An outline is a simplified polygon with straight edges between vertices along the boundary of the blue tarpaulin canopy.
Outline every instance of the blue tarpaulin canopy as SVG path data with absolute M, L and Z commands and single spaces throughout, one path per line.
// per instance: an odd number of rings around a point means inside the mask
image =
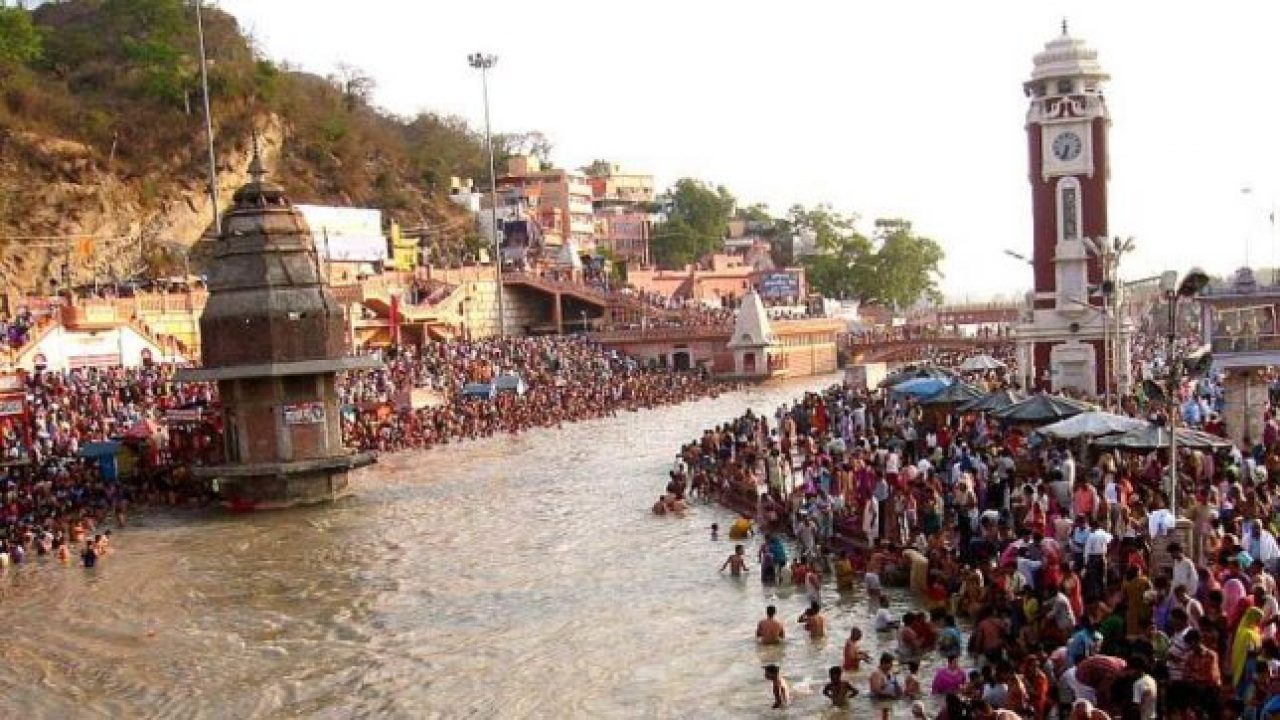
M 79 451 L 79 456 L 86 458 L 100 458 L 106 456 L 113 456 L 117 454 L 122 447 L 122 443 L 115 441 L 104 441 L 102 442 L 92 442 L 82 445 Z
M 491 399 L 495 396 L 495 389 L 494 385 L 486 383 L 467 383 L 462 390 L 463 397 L 475 397 Z
M 893 392 L 898 394 L 909 395 L 919 398 L 929 397 L 938 393 L 950 385 L 950 381 L 932 377 L 925 377 L 912 379 L 893 386 Z
M 119 469 L 117 457 L 123 446 L 122 442 L 114 441 L 87 443 L 80 448 L 79 456 L 90 459 L 96 459 L 103 479 L 113 482 L 119 479 Z

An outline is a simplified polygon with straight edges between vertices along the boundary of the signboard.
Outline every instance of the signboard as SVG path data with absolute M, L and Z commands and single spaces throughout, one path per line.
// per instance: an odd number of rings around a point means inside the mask
M 765 272 L 761 277 L 758 284 L 760 295 L 766 298 L 798 298 L 800 293 L 798 277 L 789 272 Z
M 440 392 L 432 388 L 422 387 L 420 388 L 414 388 L 411 392 L 411 397 L 410 406 L 415 410 L 426 408 L 442 407 L 445 403 L 445 396 Z
M 25 392 L 25 382 L 22 372 L 5 372 L 0 374 L 0 392 Z
M 189 408 L 171 409 L 165 415 L 165 421 L 169 424 L 187 424 L 200 422 L 202 416 L 202 412 L 200 408 Z
M 0 396 L 0 417 L 4 417 L 21 416 L 25 414 L 25 398 L 21 395 L 16 395 L 10 396 Z
M 325 409 L 322 402 L 303 402 L 284 405 L 284 417 L 286 425 L 320 424 L 325 422 Z
M 306 220 L 311 232 L 316 250 L 323 260 L 341 262 L 386 262 L 388 258 L 388 247 L 386 238 L 382 234 L 381 211 L 372 209 L 348 208 L 307 205 L 296 205 Z

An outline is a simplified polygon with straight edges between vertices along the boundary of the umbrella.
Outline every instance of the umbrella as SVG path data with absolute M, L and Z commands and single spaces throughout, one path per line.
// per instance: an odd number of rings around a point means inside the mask
M 1007 366 L 1002 362 L 987 354 L 984 354 L 968 358 L 958 367 L 963 371 L 982 371 L 1003 369 Z
M 931 377 L 910 379 L 893 387 L 893 393 L 909 395 L 919 398 L 929 397 L 940 392 L 950 384 L 947 380 Z
M 1019 423 L 1047 423 L 1071 417 L 1092 410 L 1092 405 L 1064 397 L 1041 393 L 1015 403 L 999 410 L 991 411 L 990 415 L 1002 420 Z
M 1146 422 L 1143 426 L 1119 435 L 1110 436 L 1094 441 L 1093 446 L 1106 449 L 1110 448 L 1145 451 L 1169 447 L 1169 427 Z M 1176 433 L 1177 444 L 1181 447 L 1203 450 L 1211 450 L 1231 447 L 1231 441 L 1206 433 L 1185 428 L 1177 428 Z
M 958 408 L 963 412 L 990 412 L 997 411 L 1023 400 L 1024 396 L 1014 390 L 995 390 Z
M 1039 429 L 1040 434 L 1060 439 L 1072 439 L 1080 437 L 1095 437 L 1126 432 L 1142 428 L 1146 421 L 1101 411 L 1091 411 L 1082 413 Z
M 955 382 L 935 394 L 921 400 L 921 405 L 935 405 L 967 403 L 982 398 L 984 394 L 981 390 L 967 383 Z
M 909 366 L 887 376 L 879 383 L 879 387 L 894 387 L 912 379 L 923 378 L 935 378 L 949 380 L 955 376 L 955 372 L 936 366 Z

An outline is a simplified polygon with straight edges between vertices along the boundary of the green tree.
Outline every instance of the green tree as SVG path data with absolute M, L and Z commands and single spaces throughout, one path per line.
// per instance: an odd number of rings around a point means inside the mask
M 909 221 L 895 218 L 876 220 L 876 236 L 878 247 L 874 260 L 873 299 L 894 308 L 906 308 L 921 299 L 940 301 L 941 297 L 937 284 L 942 275 L 940 266 L 946 254 L 935 240 L 916 234 Z
M 679 268 L 696 261 L 705 255 L 721 248 L 727 232 L 728 222 L 734 211 L 736 200 L 723 186 L 713 187 L 705 182 L 683 177 L 662 198 L 669 219 L 656 228 L 651 239 L 651 251 L 656 263 L 662 267 Z
M 29 12 L 19 7 L 0 7 L 0 66 L 9 65 L 23 65 L 38 59 L 42 52 L 42 44 L 40 35 L 32 21 Z
M 603 159 L 595 159 L 588 165 L 580 167 L 579 171 L 590 177 L 605 177 L 611 174 L 613 165 L 610 161 Z
M 874 255 L 871 240 L 856 231 L 856 216 L 838 214 L 828 205 L 820 205 L 810 209 L 797 205 L 789 210 L 785 227 L 789 235 L 810 235 L 813 239 L 816 253 L 805 257 L 802 262 L 806 269 L 809 281 L 813 287 L 826 296 L 842 298 L 861 298 L 868 285 L 871 264 L 869 260 Z
M 902 219 L 881 219 L 876 221 L 874 236 L 869 238 L 857 232 L 854 217 L 839 215 L 827 205 L 809 209 L 798 206 L 791 208 L 787 219 L 788 229 L 795 233 L 812 233 L 817 254 L 806 257 L 803 261 L 811 285 L 825 296 L 873 302 L 896 308 L 905 308 L 924 298 L 940 300 L 937 283 L 941 276 L 940 267 L 945 252 L 934 240 L 915 234 L 910 222 Z

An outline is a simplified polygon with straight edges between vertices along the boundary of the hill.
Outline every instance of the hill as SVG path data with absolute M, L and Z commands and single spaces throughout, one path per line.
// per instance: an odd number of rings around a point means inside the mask
M 0 7 L 0 282 L 29 288 L 172 271 L 179 256 L 208 230 L 207 160 L 194 6 L 183 0 L 69 0 L 46 3 L 33 10 Z M 258 53 L 233 17 L 212 7 L 203 9 L 221 202 L 244 180 L 253 132 L 261 134 L 267 162 L 295 202 L 376 207 L 407 228 L 425 228 L 438 258 L 459 257 L 477 242 L 468 216 L 445 199 L 450 176 L 488 178 L 483 137 L 460 119 L 427 113 L 400 118 L 371 106 L 372 80 L 350 67 L 331 77 L 319 77 L 269 62 Z

